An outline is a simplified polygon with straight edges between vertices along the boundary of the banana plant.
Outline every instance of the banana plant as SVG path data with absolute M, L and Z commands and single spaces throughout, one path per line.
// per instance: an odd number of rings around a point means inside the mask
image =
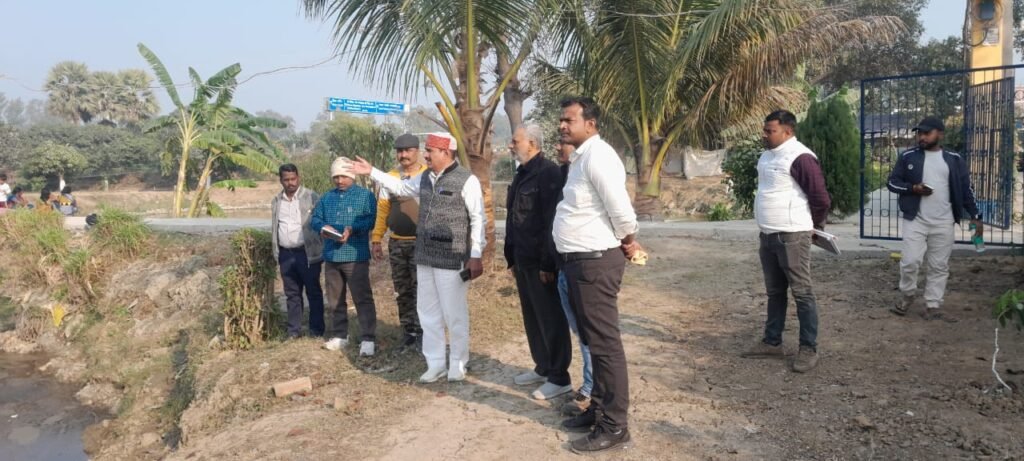
M 192 100 L 187 104 L 182 102 L 176 86 L 163 63 L 150 49 L 140 43 L 138 47 L 140 53 L 149 64 L 174 105 L 173 112 L 155 119 L 147 125 L 146 132 L 152 132 L 171 126 L 177 132 L 167 143 L 165 156 L 172 157 L 177 150 L 178 173 L 173 202 L 173 216 L 181 217 L 185 198 L 189 165 L 201 160 L 202 166 L 197 187 L 185 215 L 194 218 L 209 204 L 208 182 L 215 167 L 225 162 L 245 168 L 256 173 L 271 174 L 284 159 L 279 149 L 266 135 L 265 129 L 287 127 L 286 123 L 272 118 L 254 116 L 232 104 L 241 68 L 238 63 L 227 66 L 204 81 L 193 68 L 189 68 L 189 74 L 194 93 Z

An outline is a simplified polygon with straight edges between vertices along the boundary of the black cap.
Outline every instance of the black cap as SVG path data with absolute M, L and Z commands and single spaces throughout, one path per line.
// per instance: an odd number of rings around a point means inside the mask
M 937 117 L 933 117 L 929 116 L 921 120 L 913 129 L 913 131 L 918 131 L 926 133 L 935 130 L 944 131 L 945 127 L 943 121 Z
M 420 144 L 418 138 L 414 135 L 407 133 L 398 137 L 395 141 L 395 149 L 418 148 Z

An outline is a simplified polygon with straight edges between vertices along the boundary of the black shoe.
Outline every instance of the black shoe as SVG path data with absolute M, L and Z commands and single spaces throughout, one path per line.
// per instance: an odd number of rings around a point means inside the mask
M 603 426 L 598 425 L 591 433 L 572 442 L 571 447 L 572 451 L 578 453 L 588 453 L 609 450 L 619 448 L 627 448 L 627 444 L 630 440 L 628 429 L 621 429 L 616 432 L 607 429 Z
M 399 347 L 399 349 L 403 351 L 410 350 L 417 350 L 421 349 L 422 340 L 422 336 L 416 333 L 406 332 L 404 335 Z
M 569 432 L 577 432 L 579 433 L 590 432 L 596 422 L 596 411 L 591 407 L 586 411 L 572 418 L 563 421 L 561 425 L 563 429 Z

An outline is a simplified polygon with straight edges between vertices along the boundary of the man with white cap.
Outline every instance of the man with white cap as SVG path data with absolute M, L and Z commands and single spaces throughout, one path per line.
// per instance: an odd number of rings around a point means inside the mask
M 346 291 L 350 289 L 357 313 L 361 334 L 360 356 L 373 356 L 375 351 L 376 312 L 369 275 L 370 249 L 369 245 L 370 233 L 374 225 L 376 213 L 376 202 L 373 192 L 354 184 L 354 177 L 347 159 L 340 157 L 331 164 L 331 174 L 336 188 L 326 193 L 320 198 L 309 225 L 324 238 L 323 256 L 327 298 L 332 314 L 332 324 L 326 336 L 330 338 L 323 346 L 330 350 L 342 350 L 348 343 L 348 311 L 346 303 Z
M 434 133 L 427 136 L 424 158 L 429 168 L 427 172 L 402 181 L 377 169 L 360 157 L 350 165 L 355 174 L 369 175 L 393 196 L 419 196 L 419 210 L 416 245 L 414 258 L 417 266 L 417 309 L 423 332 L 423 352 L 429 369 L 420 377 L 420 382 L 432 383 L 447 375 L 448 381 L 464 381 L 469 354 L 468 281 L 479 277 L 483 270 L 481 256 L 484 243 L 484 214 L 482 190 L 478 179 L 467 169 L 456 162 L 457 142 L 448 133 Z M 450 340 L 450 358 L 445 369 L 445 326 Z

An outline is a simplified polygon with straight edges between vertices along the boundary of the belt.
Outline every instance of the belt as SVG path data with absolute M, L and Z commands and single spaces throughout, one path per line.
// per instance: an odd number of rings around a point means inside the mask
M 302 252 L 306 251 L 304 246 L 300 247 L 291 248 L 280 246 L 282 247 L 279 247 L 281 251 L 290 252 Z
M 604 255 L 604 251 L 595 251 L 591 252 L 579 252 L 571 253 L 559 254 L 559 258 L 566 262 L 572 262 L 582 260 L 586 260 L 601 259 Z

